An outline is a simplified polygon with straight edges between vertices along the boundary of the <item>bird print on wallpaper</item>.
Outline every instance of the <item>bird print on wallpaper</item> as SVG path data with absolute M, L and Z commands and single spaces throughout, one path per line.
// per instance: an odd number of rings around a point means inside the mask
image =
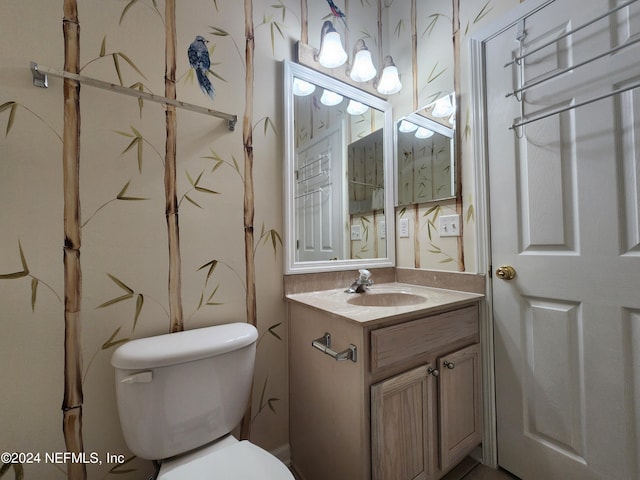
M 333 0 L 327 0 L 327 4 L 328 3 L 332 13 L 334 17 L 336 17 L 342 19 L 346 29 L 348 30 L 345 14 L 340 10 L 334 2 Z
M 188 48 L 188 57 L 190 65 L 195 71 L 198 82 L 202 91 L 206 94 L 213 100 L 215 94 L 215 90 L 207 75 L 211 64 L 208 50 L 206 44 L 208 41 L 203 37 L 198 35 Z

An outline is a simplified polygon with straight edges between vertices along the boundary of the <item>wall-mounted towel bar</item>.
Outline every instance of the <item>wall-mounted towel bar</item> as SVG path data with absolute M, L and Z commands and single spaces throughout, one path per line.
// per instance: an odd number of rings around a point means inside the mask
M 552 40 L 541 45 L 531 50 L 527 51 L 527 53 L 514 57 L 511 61 L 506 63 L 503 67 L 507 67 L 515 63 L 519 64 L 521 60 L 533 54 L 538 52 L 562 39 L 567 37 L 597 22 L 598 21 L 608 17 L 617 11 L 627 7 L 639 0 L 630 0 L 611 9 L 599 16 L 557 37 Z
M 351 343 L 347 349 L 341 352 L 336 352 L 330 348 L 331 346 L 331 334 L 326 332 L 323 336 L 313 341 L 312 346 L 335 359 L 337 361 L 351 360 L 353 363 L 357 362 L 357 347 Z
M 640 82 L 636 82 L 625 87 L 617 89 L 607 93 L 581 102 L 564 107 L 553 110 L 546 113 L 531 117 L 513 124 L 509 129 L 513 130 L 522 126 L 568 111 L 596 102 L 633 89 L 640 88 Z
M 33 84 L 38 87 L 44 88 L 48 88 L 48 81 L 47 74 L 54 77 L 71 79 L 94 87 L 112 91 L 166 105 L 170 105 L 187 110 L 227 120 L 229 130 L 234 132 L 237 121 L 237 115 L 233 115 L 180 101 L 118 85 L 65 71 L 58 71 L 49 67 L 41 65 L 31 61 L 31 70 L 33 78 Z

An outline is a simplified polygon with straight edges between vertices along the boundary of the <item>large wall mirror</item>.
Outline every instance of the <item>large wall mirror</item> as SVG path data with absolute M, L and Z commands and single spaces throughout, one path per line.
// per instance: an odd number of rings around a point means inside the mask
M 397 121 L 395 130 L 396 158 L 396 205 L 403 206 L 453 198 L 456 194 L 455 189 L 456 181 L 454 120 L 455 110 L 454 99 L 455 95 L 451 94 Z
M 285 136 L 284 202 L 285 208 L 285 270 L 287 274 L 395 265 L 394 199 L 393 188 L 393 130 L 391 105 L 384 100 L 311 69 L 285 60 L 284 64 Z

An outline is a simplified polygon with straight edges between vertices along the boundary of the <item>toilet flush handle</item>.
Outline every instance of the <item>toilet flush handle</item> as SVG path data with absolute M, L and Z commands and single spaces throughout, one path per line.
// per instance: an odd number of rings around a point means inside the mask
M 151 370 L 145 371 L 135 373 L 124 378 L 119 382 L 122 383 L 128 384 L 137 383 L 150 383 L 153 378 L 153 374 Z

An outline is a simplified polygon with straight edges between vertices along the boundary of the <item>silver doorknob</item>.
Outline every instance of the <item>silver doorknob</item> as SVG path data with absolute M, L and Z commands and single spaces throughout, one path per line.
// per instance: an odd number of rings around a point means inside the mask
M 504 265 L 499 267 L 498 267 L 496 271 L 496 275 L 499 279 L 506 280 L 510 280 L 516 277 L 516 272 L 515 270 L 512 266 L 508 265 Z
M 446 361 L 446 359 L 443 363 L 444 366 L 448 369 L 453 369 L 455 368 L 455 364 L 452 362 Z

